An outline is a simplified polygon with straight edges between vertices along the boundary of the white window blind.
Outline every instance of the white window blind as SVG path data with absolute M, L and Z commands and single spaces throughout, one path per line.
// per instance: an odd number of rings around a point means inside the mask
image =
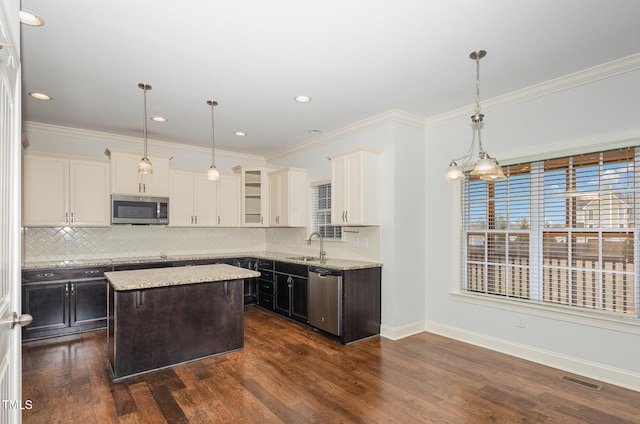
M 318 232 L 326 239 L 342 239 L 342 227 L 334 226 L 331 225 L 331 183 L 324 183 L 320 184 L 312 185 L 311 206 L 310 210 L 311 214 L 310 220 L 311 232 Z
M 639 177 L 635 171 L 638 163 L 636 148 L 618 150 L 553 159 L 505 167 L 506 181 L 491 182 L 472 178 L 465 182 L 463 193 L 463 274 L 462 289 L 466 291 L 597 310 L 623 315 L 639 317 L 638 241 L 637 226 Z

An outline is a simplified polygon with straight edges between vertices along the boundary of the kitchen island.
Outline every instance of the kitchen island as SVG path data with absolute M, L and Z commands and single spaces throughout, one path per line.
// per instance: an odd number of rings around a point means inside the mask
M 104 274 L 109 283 L 108 290 L 108 337 L 109 361 L 114 381 L 162 368 L 210 356 L 241 349 L 244 343 L 243 306 L 243 279 L 260 276 L 258 272 L 225 264 L 205 265 L 108 272 Z

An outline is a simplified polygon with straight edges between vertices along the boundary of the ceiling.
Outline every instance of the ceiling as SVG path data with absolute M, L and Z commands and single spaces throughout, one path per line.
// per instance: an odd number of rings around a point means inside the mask
M 211 142 L 211 112 L 205 101 L 212 98 L 220 103 L 215 109 L 216 149 L 265 156 L 270 156 L 394 108 L 426 118 L 468 105 L 471 113 L 475 95 L 475 66 L 468 53 L 481 48 L 489 52 L 481 62 L 481 99 L 486 99 L 640 52 L 639 0 L 552 0 L 524 1 L 502 0 L 471 1 L 385 0 L 240 0 L 228 1 L 120 0 L 100 1 L 72 0 L 22 0 L 22 8 L 38 14 L 46 23 L 41 27 L 21 27 L 23 82 L 23 121 L 142 137 L 143 93 L 136 85 L 142 81 L 154 87 L 147 95 L 148 114 L 168 117 L 168 123 L 148 122 L 149 139 L 209 147 Z M 39 101 L 25 95 L 36 90 L 53 96 L 52 101 Z M 292 97 L 303 94 L 312 97 L 311 103 L 295 103 Z M 246 137 L 233 136 L 234 131 L 246 131 Z M 323 135 L 308 133 L 317 128 Z

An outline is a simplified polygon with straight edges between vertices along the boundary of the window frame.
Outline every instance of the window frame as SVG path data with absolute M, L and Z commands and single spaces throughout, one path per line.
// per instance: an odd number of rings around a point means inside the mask
M 573 234 L 595 232 L 601 237 L 610 233 L 632 233 L 633 247 L 633 273 L 634 313 L 626 315 L 578 306 L 552 303 L 542 301 L 543 293 L 534 293 L 534 283 L 531 281 L 531 291 L 526 299 L 474 292 L 468 289 L 468 235 L 477 231 L 469 228 L 468 181 L 463 181 L 460 192 L 461 200 L 460 214 L 461 218 L 460 235 L 460 270 L 458 287 L 452 292 L 461 300 L 473 303 L 496 305 L 505 309 L 530 313 L 532 308 L 544 315 L 554 316 L 557 320 L 558 314 L 565 316 L 565 320 L 574 321 L 593 320 L 601 326 L 607 327 L 613 324 L 617 330 L 620 323 L 628 324 L 628 328 L 621 330 L 640 334 L 640 286 L 638 252 L 639 235 L 640 229 L 638 225 L 640 173 L 639 159 L 640 155 L 639 148 L 636 148 L 630 160 L 634 164 L 633 185 L 632 192 L 635 196 L 633 217 L 629 217 L 633 222 L 632 226 L 623 228 L 618 225 L 607 227 L 603 225 L 592 230 L 585 225 L 583 229 L 575 225 L 576 217 L 574 212 L 572 216 L 567 215 L 567 220 L 572 220 L 568 228 L 558 229 L 566 233 L 571 241 Z M 538 196 L 534 199 L 533 187 L 531 208 L 538 207 L 538 224 L 543 223 L 536 228 L 532 228 L 529 241 L 531 274 L 530 280 L 537 279 L 536 285 L 542 290 L 545 284 L 542 277 L 543 243 L 544 233 L 555 229 L 544 227 L 544 186 L 539 186 L 534 189 Z M 489 234 L 503 231 L 490 226 L 491 217 L 487 214 L 486 229 L 476 232 Z M 530 163 L 533 168 L 535 163 L 541 164 L 550 159 L 537 157 Z M 604 157 L 604 153 L 609 151 L 613 148 L 598 150 L 592 153 Z M 489 253 L 485 247 L 485 264 L 489 263 Z M 620 208 L 614 218 L 620 218 L 622 210 Z M 598 269 L 604 276 L 605 268 L 601 265 Z M 599 176 L 603 169 L 601 161 L 598 170 Z M 635 146 L 622 146 L 616 147 L 616 150 Z M 564 156 L 577 156 L 586 152 L 566 155 Z M 569 277 L 567 281 L 569 286 L 573 284 Z M 604 192 L 600 185 L 598 193 Z M 535 184 L 532 176 L 531 185 Z M 487 203 L 487 210 L 492 206 Z M 624 209 L 627 216 L 629 209 Z M 532 221 L 532 227 L 537 226 Z M 486 272 L 485 277 L 491 275 Z M 486 282 L 485 287 L 490 283 Z
M 331 180 L 322 180 L 318 181 L 310 182 L 309 199 L 309 224 L 307 230 L 307 237 L 314 232 L 318 232 L 323 235 L 323 240 L 330 242 L 345 242 L 345 233 L 342 226 L 335 226 L 330 224 L 331 218 L 331 207 L 323 210 L 328 216 L 329 223 L 317 224 L 318 218 L 314 215 L 319 211 L 316 202 L 316 191 L 322 186 L 328 185 L 330 191 L 332 182 Z M 326 237 L 324 234 L 328 231 L 319 229 L 322 226 L 333 229 L 331 231 L 340 232 L 340 237 Z M 331 197 L 329 197 L 329 203 L 331 203 Z

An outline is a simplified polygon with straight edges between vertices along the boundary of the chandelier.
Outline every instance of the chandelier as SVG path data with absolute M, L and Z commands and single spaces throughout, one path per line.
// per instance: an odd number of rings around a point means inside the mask
M 506 178 L 497 160 L 489 156 L 483 147 L 481 137 L 481 132 L 484 116 L 481 112 L 480 102 L 479 98 L 480 88 L 479 76 L 480 70 L 480 59 L 486 56 L 486 50 L 478 50 L 470 53 L 469 57 L 476 62 L 476 101 L 474 113 L 471 117 L 472 123 L 472 137 L 471 144 L 467 152 L 462 157 L 452 160 L 443 177 L 444 181 L 452 181 L 466 178 L 464 169 L 471 169 L 470 176 L 477 176 L 481 179 L 486 180 L 505 180 Z M 473 162 L 473 154 L 477 149 L 478 157 L 477 161 Z M 478 145 L 476 149 L 475 145 L 477 139 Z

